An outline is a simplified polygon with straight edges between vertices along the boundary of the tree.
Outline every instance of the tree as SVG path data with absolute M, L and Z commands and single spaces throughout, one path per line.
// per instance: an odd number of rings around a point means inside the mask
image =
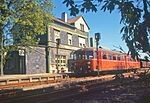
M 74 0 L 64 0 L 63 3 L 66 4 L 67 7 L 69 7 L 70 13 L 70 14 L 75 16 L 77 14 L 80 12 L 88 12 L 90 11 L 95 12 L 99 9 L 105 12 L 106 10 L 110 12 L 110 13 L 116 9 L 120 11 L 121 17 L 120 23 L 121 23 L 124 25 L 120 31 L 122 34 L 122 38 L 126 43 L 129 49 L 129 51 L 128 53 L 132 55 L 132 57 L 138 56 L 139 52 L 147 53 L 150 57 L 150 0 L 82 0 L 74 2 L 76 1 Z
M 25 46 L 33 45 L 38 43 L 37 35 L 41 35 L 45 33 L 47 25 L 51 19 L 52 12 L 53 6 L 51 0 L 0 0 L 0 28 L 1 52 L 0 50 L 1 54 L 2 60 L 1 58 L 1 63 L 3 63 L 4 59 L 4 52 L 6 52 L 13 51 L 18 49 L 18 47 Z M 2 67 L 1 67 L 2 69 L 4 68 Z

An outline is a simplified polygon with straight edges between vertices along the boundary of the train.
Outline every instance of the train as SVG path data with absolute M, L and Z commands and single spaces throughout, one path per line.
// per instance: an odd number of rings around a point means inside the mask
M 97 51 L 95 47 L 87 47 L 89 48 L 84 48 L 77 50 L 73 53 L 73 71 L 76 73 L 89 73 L 96 72 L 113 71 L 125 71 L 136 70 L 141 67 L 141 64 L 140 59 L 139 59 L 135 57 L 134 59 L 129 55 L 123 52 L 114 51 L 106 48 L 98 48 L 98 59 L 97 56 Z M 145 65 L 150 67 L 150 63 L 148 63 Z

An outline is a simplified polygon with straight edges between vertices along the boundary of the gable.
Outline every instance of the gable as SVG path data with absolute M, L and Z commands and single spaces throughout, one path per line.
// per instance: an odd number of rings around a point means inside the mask
M 76 28 L 80 30 L 83 29 L 82 31 L 89 32 L 90 29 L 83 17 L 82 15 L 79 19 L 78 17 L 78 20 L 74 21 L 76 22 L 74 23 Z

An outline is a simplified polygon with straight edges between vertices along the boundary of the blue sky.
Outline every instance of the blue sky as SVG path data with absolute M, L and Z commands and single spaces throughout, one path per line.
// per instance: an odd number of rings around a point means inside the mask
M 94 33 L 99 32 L 101 33 L 100 47 L 101 46 L 112 49 L 118 49 L 114 47 L 113 46 L 113 45 L 118 46 L 119 46 L 119 45 L 123 47 L 123 48 L 127 53 L 128 49 L 124 41 L 122 41 L 121 37 L 122 35 L 120 34 L 120 30 L 122 26 L 120 23 L 120 16 L 119 11 L 115 11 L 110 14 L 109 12 L 105 12 L 98 10 L 96 13 L 92 12 L 85 13 L 81 13 L 76 16 L 78 16 L 82 15 L 85 19 L 90 28 L 89 37 L 94 37 Z M 61 14 L 62 12 L 66 12 L 68 14 L 68 18 L 72 18 L 74 16 L 70 16 L 70 13 L 68 9 L 65 5 L 65 4 L 61 3 L 64 1 L 62 0 L 55 0 L 51 1 L 53 2 L 55 7 L 53 11 L 55 17 L 60 18 L 61 18 Z

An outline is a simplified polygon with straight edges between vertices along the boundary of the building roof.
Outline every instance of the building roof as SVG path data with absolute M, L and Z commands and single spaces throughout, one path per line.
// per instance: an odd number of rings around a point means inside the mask
M 67 20 L 68 23 L 73 23 L 77 21 L 80 17 L 83 17 L 81 16 L 77 16 L 79 17 L 75 17 Z
M 62 20 L 58 18 L 52 16 L 52 19 L 55 21 L 63 24 L 69 26 L 73 28 L 77 28 L 75 26 L 71 25 L 71 23 L 75 23 L 80 17 L 82 17 L 88 28 L 90 29 L 85 20 L 83 17 L 83 16 L 80 16 L 72 18 L 67 20 L 67 22 L 65 22 Z
M 78 16 L 67 20 L 67 23 L 75 23 L 78 19 L 82 17 L 88 28 L 89 29 L 90 29 L 83 16 Z
M 52 16 L 52 20 L 54 20 L 55 21 L 63 24 L 69 26 L 73 28 L 77 28 L 76 27 L 66 22 L 65 22 L 62 20 L 58 18 Z

